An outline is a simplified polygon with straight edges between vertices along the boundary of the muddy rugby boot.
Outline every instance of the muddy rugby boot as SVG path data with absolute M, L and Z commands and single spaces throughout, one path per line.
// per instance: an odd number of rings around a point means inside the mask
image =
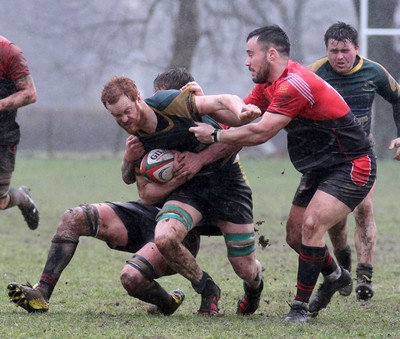
M 355 289 L 356 294 L 358 300 L 363 300 L 365 301 L 370 299 L 373 297 L 374 293 L 372 286 L 372 276 L 373 270 L 372 265 L 359 263 L 357 267 L 357 285 Z
M 198 315 L 207 316 L 219 316 L 219 311 L 218 302 L 220 299 L 221 293 L 220 289 L 211 278 L 207 280 L 206 286 L 201 295 L 202 299 L 200 308 L 197 312 Z
M 7 287 L 9 300 L 14 303 L 17 307 L 21 307 L 30 313 L 43 313 L 48 311 L 49 307 L 49 302 L 44 296 L 41 290 L 35 286 L 33 288 L 29 283 L 25 284 L 20 284 L 16 282 L 11 282 L 13 283 L 9 283 Z
M 152 304 L 150 304 L 147 309 L 147 313 L 150 314 L 162 314 L 168 316 L 173 314 L 179 307 L 183 302 L 185 298 L 185 295 L 183 291 L 179 289 L 175 289 L 177 290 L 174 290 L 169 293 L 173 299 L 173 303 L 170 307 L 163 309 L 162 310 L 159 306 Z
M 285 322 L 290 323 L 303 323 L 308 321 L 307 308 L 307 303 L 302 302 L 298 301 L 294 301 L 290 306 L 291 309 L 284 319 Z
M 38 227 L 39 223 L 39 212 L 35 204 L 30 195 L 30 191 L 28 187 L 24 186 L 21 186 L 18 190 L 23 192 L 26 198 L 26 202 L 18 205 L 18 207 L 20 210 L 28 226 L 31 230 L 35 230 Z
M 321 309 L 326 308 L 335 292 L 339 291 L 342 288 L 350 283 L 352 279 L 350 274 L 346 269 L 341 268 L 342 272 L 340 277 L 336 280 L 332 282 L 325 280 L 320 286 L 317 291 L 311 299 L 309 305 L 308 309 L 310 317 L 316 317 Z
M 246 283 L 243 284 L 245 292 L 245 295 L 238 301 L 236 314 L 241 315 L 250 315 L 252 314 L 258 309 L 261 297 L 261 295 L 264 285 L 264 279 L 262 275 L 260 282 L 260 284 L 258 288 L 254 290 L 250 289 Z

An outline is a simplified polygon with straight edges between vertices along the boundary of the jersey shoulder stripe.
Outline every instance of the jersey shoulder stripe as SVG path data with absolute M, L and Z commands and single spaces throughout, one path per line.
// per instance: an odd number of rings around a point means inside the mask
M 312 72 L 317 73 L 318 70 L 324 65 L 328 62 L 328 58 L 326 57 L 324 57 L 314 62 L 310 65 L 307 68 L 312 71 Z
M 309 85 L 305 80 L 295 73 L 293 73 L 289 72 L 286 79 L 295 89 L 297 89 L 300 94 L 312 105 L 315 103 L 315 100 Z

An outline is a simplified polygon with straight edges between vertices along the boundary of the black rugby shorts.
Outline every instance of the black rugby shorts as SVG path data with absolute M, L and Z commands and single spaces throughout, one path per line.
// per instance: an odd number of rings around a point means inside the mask
M 323 191 L 335 197 L 346 205 L 352 210 L 361 203 L 371 189 L 376 179 L 376 158 L 372 155 L 365 155 L 350 161 L 327 168 L 306 172 L 302 177 L 296 192 L 292 203 L 296 206 L 307 207 L 312 198 L 317 190 Z

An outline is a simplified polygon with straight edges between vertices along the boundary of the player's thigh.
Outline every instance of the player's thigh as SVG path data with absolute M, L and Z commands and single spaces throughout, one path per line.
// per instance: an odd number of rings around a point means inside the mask
M 108 204 L 104 203 L 100 203 L 96 204 L 91 204 L 97 210 L 98 214 L 98 230 L 95 238 L 105 241 L 111 245 L 119 246 L 123 246 L 127 244 L 128 240 L 128 232 L 125 225 L 119 217 L 115 212 Z
M 249 223 L 250 224 L 238 224 L 227 221 L 219 221 L 218 224 L 222 233 L 225 234 L 241 234 L 254 233 L 254 225 Z
M 188 232 L 200 222 L 202 218 L 202 214 L 194 207 L 190 205 L 177 200 L 171 200 L 166 202 L 158 214 L 157 219 L 157 225 L 155 231 L 155 239 L 163 237 L 178 239 L 182 241 Z
M 352 210 L 344 203 L 334 196 L 325 192 L 326 191 L 317 190 L 304 213 L 303 222 L 303 237 L 312 234 L 318 234 L 323 235 L 327 230 L 344 219 Z

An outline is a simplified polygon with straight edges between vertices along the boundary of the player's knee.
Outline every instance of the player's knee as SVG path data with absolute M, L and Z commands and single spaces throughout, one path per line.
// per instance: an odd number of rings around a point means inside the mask
M 153 266 L 146 258 L 136 254 L 129 260 L 127 260 L 126 264 L 122 270 L 120 275 L 120 279 L 123 286 L 130 296 L 137 296 L 139 292 L 148 287 L 152 283 L 154 279 L 158 278 L 159 276 Z
M 83 220 L 80 210 L 79 212 L 76 208 L 72 208 L 65 211 L 62 215 L 61 220 L 58 226 L 57 230 L 58 234 L 60 232 L 64 232 L 67 230 L 72 233 L 77 233 L 77 235 L 79 230 L 82 226 L 82 222 Z
M 154 242 L 161 253 L 165 254 L 171 252 L 169 251 L 174 251 L 175 248 L 181 244 L 183 240 L 187 233 L 181 223 L 177 221 L 172 219 L 167 222 L 163 221 L 161 227 L 157 226 L 154 238 Z
M 316 217 L 310 215 L 310 216 L 305 217 L 302 226 L 302 237 L 306 238 L 304 239 L 302 240 L 307 240 L 316 234 L 319 225 L 317 224 Z
M 258 268 L 257 263 L 254 259 L 253 257 L 247 256 L 245 257 L 228 257 L 231 264 L 237 276 L 243 280 L 247 281 L 251 281 L 255 279 L 258 275 Z
M 81 205 L 81 206 L 72 208 L 65 211 L 63 214 L 57 230 L 59 232 L 68 232 L 74 234 L 78 236 L 95 236 L 97 233 L 99 225 L 99 219 L 97 209 L 92 205 Z
M 291 234 L 293 233 L 287 233 L 286 236 L 286 242 L 292 249 L 298 253 L 300 252 L 301 244 L 301 233 Z
M 169 232 L 166 233 L 156 234 L 154 241 L 156 245 L 160 252 L 164 254 L 164 255 L 170 253 L 176 246 L 180 246 L 176 238 L 173 233 Z
M 145 284 L 145 279 L 141 273 L 138 270 L 134 269 L 129 265 L 125 265 L 120 274 L 120 280 L 122 285 L 129 295 L 133 297 L 136 296 L 139 286 L 142 286 L 144 282 Z

